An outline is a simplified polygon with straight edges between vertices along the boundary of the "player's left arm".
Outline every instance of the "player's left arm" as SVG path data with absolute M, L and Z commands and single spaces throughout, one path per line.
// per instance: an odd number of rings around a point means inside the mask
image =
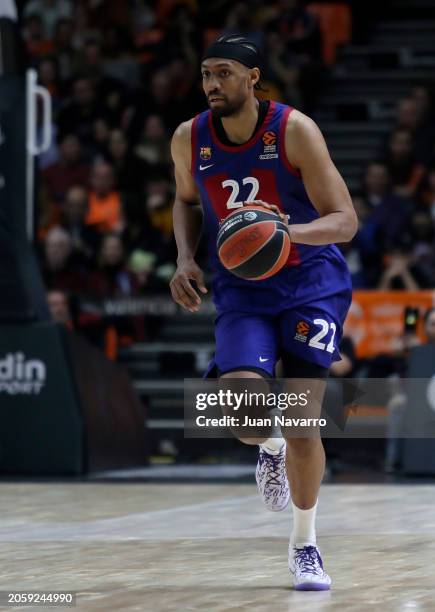
M 290 219 L 289 229 L 292 242 L 311 245 L 318 245 L 351 241 L 357 230 L 358 221 L 347 186 L 331 159 L 323 135 L 315 123 L 307 116 L 297 110 L 293 110 L 288 119 L 285 135 L 285 147 L 288 159 L 291 165 L 300 171 L 305 188 L 310 199 L 321 217 L 305 224 L 292 224 Z

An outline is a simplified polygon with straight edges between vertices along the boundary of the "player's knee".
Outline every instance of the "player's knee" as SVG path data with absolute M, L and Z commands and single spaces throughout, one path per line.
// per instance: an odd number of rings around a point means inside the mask
M 258 438 L 252 437 L 254 438 L 241 437 L 237 436 L 239 441 L 245 444 L 250 445 L 256 445 L 261 444 L 266 441 L 267 438 Z
M 286 438 L 287 448 L 289 453 L 304 457 L 305 456 L 309 456 L 318 450 L 319 445 L 323 445 L 322 444 L 320 437 L 304 438 L 291 437 Z

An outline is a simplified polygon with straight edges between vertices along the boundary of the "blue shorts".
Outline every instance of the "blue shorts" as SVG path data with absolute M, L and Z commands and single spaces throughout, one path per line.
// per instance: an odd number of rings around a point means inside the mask
M 288 353 L 302 360 L 316 364 L 324 368 L 329 368 L 332 362 L 340 359 L 338 348 L 342 335 L 344 321 L 351 303 L 351 291 L 346 291 L 341 293 L 271 315 L 252 314 L 245 312 L 232 311 L 219 314 L 215 323 L 216 350 L 214 358 L 210 364 L 206 374 L 210 376 L 218 370 L 219 375 L 231 371 L 247 369 L 258 370 L 273 378 L 276 363 L 283 353 Z

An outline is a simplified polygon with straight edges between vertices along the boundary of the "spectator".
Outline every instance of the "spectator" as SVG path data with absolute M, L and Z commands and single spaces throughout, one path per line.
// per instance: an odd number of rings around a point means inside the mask
M 57 323 L 63 325 L 69 329 L 72 329 L 73 325 L 70 309 L 68 295 L 63 291 L 54 289 L 47 292 L 47 301 L 52 319 Z
M 115 187 L 115 179 L 113 166 L 109 163 L 100 161 L 95 163 L 92 169 L 91 176 L 91 191 L 89 195 L 89 210 L 86 219 L 87 225 L 94 227 L 98 232 L 103 233 L 111 231 L 121 231 L 124 225 L 121 201 L 119 192 Z
M 106 70 L 101 45 L 94 40 L 89 40 L 86 44 L 83 50 L 81 63 L 83 72 L 86 76 L 92 80 L 97 93 L 98 100 L 100 101 L 102 110 L 104 109 L 104 116 L 106 121 L 112 125 L 119 125 L 126 103 L 125 87 L 121 80 L 111 77 Z
M 153 166 L 159 165 L 160 166 L 165 165 L 170 166 L 170 152 L 168 142 L 168 135 L 166 132 L 164 123 L 160 115 L 150 114 L 145 120 L 142 138 L 138 143 L 135 149 L 136 154 L 150 165 Z
M 44 245 L 42 261 L 42 273 L 45 284 L 48 289 L 57 289 L 73 293 L 80 293 L 86 290 L 87 282 L 87 276 L 82 261 L 73 255 L 72 240 L 66 231 L 59 227 L 53 227 L 47 234 L 44 241 Z
M 36 14 L 31 14 L 24 18 L 24 25 L 23 36 L 28 54 L 34 58 L 45 56 L 53 51 L 53 42 L 45 37 L 43 22 L 40 16 Z
M 114 233 L 107 233 L 102 239 L 98 257 L 98 267 L 91 277 L 91 292 L 93 296 L 103 299 L 107 297 L 112 297 L 133 296 L 138 294 L 138 288 L 134 276 L 128 270 L 126 266 L 126 257 L 124 245 L 119 235 Z
M 88 260 L 94 260 L 99 240 L 99 235 L 93 227 L 85 224 L 85 222 L 88 211 L 88 194 L 86 189 L 81 186 L 77 185 L 70 188 L 67 193 L 64 201 L 61 206 L 61 226 L 66 233 L 70 236 L 73 251 L 83 256 Z
M 430 95 L 427 89 L 423 87 L 415 87 L 411 96 L 400 100 L 397 110 L 397 129 L 403 129 L 411 133 L 412 148 L 416 162 L 426 164 L 430 159 L 434 151 L 435 125 L 430 110 Z
M 110 133 L 110 137 L 108 145 L 108 161 L 113 164 L 116 175 L 116 180 L 119 190 L 124 193 L 130 193 L 139 197 L 143 196 L 145 183 L 147 177 L 148 169 L 147 164 L 130 151 L 125 135 L 120 129 L 115 129 Z
M 412 208 L 411 202 L 397 194 L 392 192 L 391 185 L 391 179 L 387 166 L 381 162 L 372 162 L 368 166 L 365 174 L 363 192 L 365 202 L 371 211 L 367 216 L 365 223 L 376 227 L 375 235 L 379 245 L 380 243 L 386 248 L 390 248 L 402 240 L 407 228 Z
M 102 158 L 106 157 L 110 135 L 110 126 L 105 118 L 98 118 L 93 122 L 92 137 L 93 142 L 90 150 L 92 153 L 92 157 L 97 158 Z
M 78 138 L 75 134 L 71 133 L 62 135 L 59 142 L 59 160 L 44 170 L 43 177 L 48 196 L 52 200 L 59 202 L 63 199 L 68 189 L 74 185 L 80 184 L 86 187 L 89 183 L 90 168 L 88 163 L 84 161 L 82 153 L 81 144 Z
M 77 135 L 82 143 L 87 146 L 92 143 L 92 138 L 93 124 L 96 119 L 104 115 L 104 111 L 97 99 L 94 83 L 91 79 L 84 77 L 78 77 L 73 83 L 73 91 L 72 100 L 59 112 L 58 119 L 58 126 L 61 134 L 69 133 L 73 133 Z
M 152 226 L 160 231 L 167 241 L 171 239 L 173 232 L 172 207 L 173 199 L 173 191 L 171 183 L 164 175 L 160 177 L 154 175 L 149 182 L 147 190 L 146 206 L 148 214 L 150 218 Z
M 56 56 L 59 68 L 59 73 L 61 81 L 65 82 L 71 79 L 73 75 L 78 69 L 78 62 L 79 58 L 77 50 L 74 48 L 72 43 L 74 31 L 74 22 L 69 18 L 62 18 L 56 23 L 53 42 L 54 44 L 54 52 Z
M 38 16 L 42 24 L 44 35 L 47 39 L 52 39 L 54 34 L 56 23 L 62 18 L 70 18 L 72 15 L 72 8 L 71 3 L 67 0 L 30 0 L 23 9 L 23 17 Z
M 384 160 L 392 178 L 394 191 L 398 194 L 405 196 L 412 196 L 424 174 L 424 169 L 422 165 L 417 163 L 415 155 L 413 151 L 412 134 L 409 130 L 399 128 L 392 133 L 389 140 Z
M 56 111 L 60 103 L 60 99 L 61 91 L 58 72 L 58 66 L 54 57 L 47 56 L 40 59 L 38 66 L 38 78 L 39 84 L 46 88 L 50 93 L 52 100 L 53 110 Z
M 377 289 L 385 290 L 388 289 L 404 289 L 412 291 L 420 289 L 412 268 L 412 258 L 406 251 L 396 248 L 384 256 L 384 269 Z
M 104 58 L 104 70 L 105 74 L 114 79 L 131 88 L 135 86 L 139 80 L 139 68 L 138 63 L 132 54 L 131 42 L 127 33 L 120 27 L 111 26 L 105 31 L 103 52 Z
M 422 209 L 418 209 L 414 211 L 411 219 L 409 233 L 409 242 L 411 246 L 411 256 L 413 263 L 413 273 L 416 280 L 421 288 L 431 289 L 435 287 L 435 251 L 434 247 L 435 239 L 435 234 L 434 223 L 427 210 Z

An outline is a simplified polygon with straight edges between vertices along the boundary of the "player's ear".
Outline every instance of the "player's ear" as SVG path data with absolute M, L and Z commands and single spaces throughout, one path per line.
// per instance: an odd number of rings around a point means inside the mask
M 260 78 L 260 72 L 258 68 L 254 68 L 250 69 L 250 87 L 253 88 L 259 82 Z

